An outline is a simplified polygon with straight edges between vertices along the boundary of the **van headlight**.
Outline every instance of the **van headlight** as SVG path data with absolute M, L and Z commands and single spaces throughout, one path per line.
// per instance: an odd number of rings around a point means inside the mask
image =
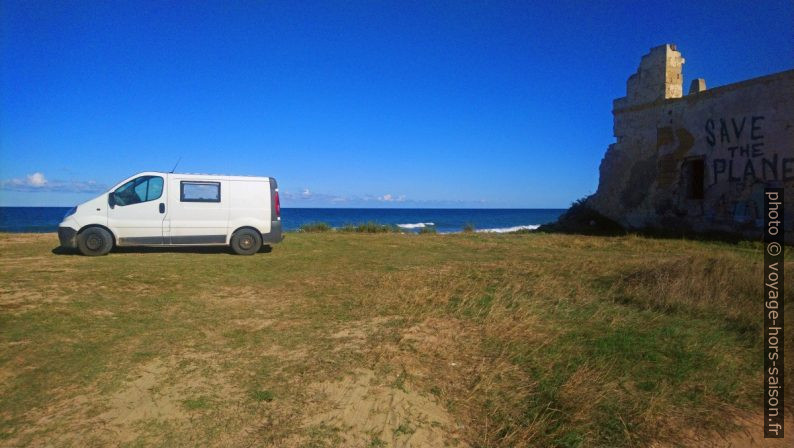
M 76 213 L 77 207 L 75 206 L 68 210 L 64 216 L 64 219 Z

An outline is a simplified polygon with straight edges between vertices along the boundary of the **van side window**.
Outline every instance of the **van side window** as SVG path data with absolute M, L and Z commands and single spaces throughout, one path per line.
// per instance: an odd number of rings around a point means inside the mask
M 164 181 L 162 177 L 156 176 L 143 176 L 132 180 L 119 187 L 114 191 L 115 203 L 120 206 L 125 206 L 155 200 L 162 196 Z
M 180 202 L 221 202 L 220 182 L 206 182 L 180 181 Z

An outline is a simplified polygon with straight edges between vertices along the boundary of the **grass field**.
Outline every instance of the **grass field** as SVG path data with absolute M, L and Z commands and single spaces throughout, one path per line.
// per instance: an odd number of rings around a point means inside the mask
M 126 250 L 95 258 L 53 253 L 58 241 L 54 234 L 0 234 L 0 446 L 359 446 L 531 446 L 548 447 L 723 446 L 721 440 L 741 447 L 760 426 L 762 383 L 762 254 L 760 245 L 650 239 L 633 236 L 607 238 L 545 234 L 506 235 L 366 234 L 328 232 L 291 234 L 271 252 L 243 258 L 218 250 Z M 786 344 L 789 361 L 794 347 L 789 330 Z

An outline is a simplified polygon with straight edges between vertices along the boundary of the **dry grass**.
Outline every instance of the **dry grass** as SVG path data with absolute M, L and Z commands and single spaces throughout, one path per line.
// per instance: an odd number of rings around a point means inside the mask
M 649 239 L 633 236 L 607 238 L 542 234 L 516 235 L 424 235 L 327 232 L 292 234 L 271 253 L 239 258 L 220 251 L 127 250 L 99 258 L 53 254 L 54 235 L 0 235 L 0 445 L 15 446 L 400 446 L 704 446 L 729 439 L 737 447 L 751 440 L 742 431 L 760 410 L 761 245 Z M 789 358 L 794 342 L 788 332 L 786 345 Z

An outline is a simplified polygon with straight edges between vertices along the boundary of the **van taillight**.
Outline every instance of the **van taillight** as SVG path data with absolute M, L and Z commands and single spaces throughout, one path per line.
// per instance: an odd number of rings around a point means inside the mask
M 277 190 L 274 195 L 275 212 L 276 218 L 280 218 L 280 203 L 279 194 Z

